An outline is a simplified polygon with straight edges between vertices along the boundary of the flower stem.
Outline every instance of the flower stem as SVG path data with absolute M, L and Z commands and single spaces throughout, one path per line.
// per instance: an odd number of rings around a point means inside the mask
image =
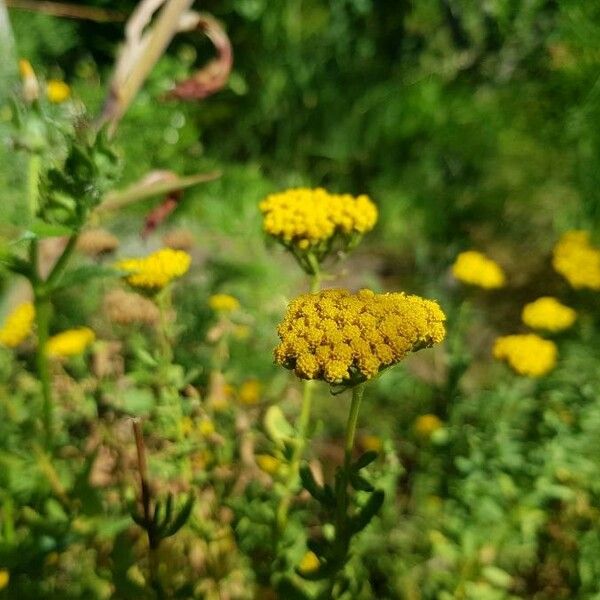
M 28 207 L 30 219 L 34 219 L 38 210 L 38 206 L 39 182 L 41 166 L 41 156 L 35 152 L 29 155 L 28 165 L 27 186 Z
M 350 464 L 354 442 L 356 429 L 360 406 L 364 390 L 364 383 L 355 386 L 352 391 L 352 402 L 346 428 L 345 443 L 345 464 L 346 468 Z
M 36 366 L 42 389 L 42 415 L 47 448 L 52 447 L 53 427 L 53 408 L 48 359 L 46 349 L 49 333 L 49 323 L 51 311 L 51 304 L 49 299 L 43 296 L 36 294 L 35 301 L 35 309 L 37 333 L 38 341 L 36 355 Z

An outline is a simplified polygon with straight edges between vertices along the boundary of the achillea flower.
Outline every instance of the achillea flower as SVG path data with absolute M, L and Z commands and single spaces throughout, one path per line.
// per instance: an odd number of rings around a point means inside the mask
M 555 367 L 557 359 L 557 348 L 554 342 L 544 339 L 535 334 L 522 334 L 518 335 L 510 335 L 497 338 L 493 348 L 493 355 L 496 359 L 506 361 L 517 374 L 533 377 L 540 377 L 548 373 Z
M 415 420 L 414 427 L 415 432 L 421 437 L 425 438 L 429 438 L 438 430 L 443 426 L 443 423 L 437 415 L 431 414 L 425 414 L 420 416 Z
M 216 312 L 227 313 L 236 311 L 240 308 L 240 304 L 238 300 L 233 296 L 226 294 L 215 294 L 210 296 L 208 300 L 209 307 Z
M 496 289 L 504 286 L 506 282 L 506 277 L 501 267 L 494 261 L 478 251 L 466 251 L 459 254 L 455 262 L 452 267 L 452 272 L 455 278 L 464 283 L 488 289 Z
M 270 455 L 266 454 L 260 454 L 256 456 L 256 462 L 260 469 L 265 472 L 271 475 L 274 475 L 278 472 L 281 465 L 280 461 L 276 458 Z
M 8 570 L 4 569 L 0 569 L 0 591 L 6 588 L 8 585 L 10 581 L 10 574 Z
M 191 261 L 190 255 L 185 252 L 168 248 L 164 248 L 142 258 L 135 258 L 122 260 L 116 263 L 115 267 L 131 274 L 126 277 L 129 284 L 135 287 L 157 290 L 162 289 L 173 280 L 185 274 L 189 269 Z
M 354 197 L 348 194 L 332 194 L 323 189 L 295 188 L 269 196 L 259 204 L 263 215 L 263 227 L 265 232 L 278 239 L 286 245 L 305 250 L 327 241 L 337 233 L 347 236 L 354 234 L 360 235 L 372 230 L 377 220 L 378 212 L 374 203 L 365 195 Z
M 0 344 L 13 348 L 20 344 L 31 334 L 35 313 L 34 305 L 30 302 L 19 304 L 12 312 L 10 312 L 7 316 L 0 330 Z
M 258 404 L 260 400 L 262 389 L 262 385 L 260 381 L 256 379 L 248 379 L 242 383 L 238 391 L 238 398 L 240 403 L 251 406 Z
M 46 95 L 48 99 L 51 103 L 61 103 L 67 100 L 70 96 L 71 90 L 68 84 L 63 81 L 54 79 L 50 79 L 47 83 L 46 88 Z
M 303 557 L 300 562 L 298 566 L 298 570 L 302 573 L 307 574 L 315 572 L 320 566 L 320 561 L 317 555 L 313 551 L 308 551 Z
M 139 294 L 134 293 L 119 289 L 115 289 L 107 293 L 103 302 L 103 311 L 110 321 L 123 325 L 129 325 L 135 323 L 142 323 L 150 325 L 158 323 L 160 316 L 160 312 L 156 304 L 149 299 Z
M 344 383 L 353 385 L 372 378 L 382 370 L 400 361 L 409 353 L 442 341 L 445 337 L 444 314 L 436 302 L 402 293 L 376 294 L 369 290 L 362 290 L 356 294 L 340 289 L 332 289 L 313 294 L 301 295 L 289 304 L 286 315 L 277 329 L 281 342 L 274 351 L 275 363 L 294 371 L 301 379 L 321 379 L 331 383 Z
M 590 233 L 582 230 L 575 230 L 564 233 L 553 249 L 553 259 L 552 263 L 555 270 L 564 277 L 573 288 L 588 288 L 594 290 L 600 290 L 600 249 L 592 245 L 590 241 Z
M 366 434 L 361 436 L 359 440 L 360 445 L 364 451 L 371 451 L 380 452 L 383 447 L 383 443 L 381 438 L 377 436 L 373 435 Z
M 83 232 L 78 239 L 77 244 L 77 249 L 87 255 L 93 257 L 112 252 L 118 248 L 119 244 L 118 238 L 108 231 L 100 229 L 93 229 Z
M 95 339 L 95 333 L 90 329 L 86 327 L 82 327 L 65 331 L 51 337 L 47 342 L 46 351 L 49 356 L 56 357 L 67 357 L 82 354 L 86 349 Z
M 533 302 L 526 304 L 523 309 L 522 314 L 522 319 L 525 324 L 534 329 L 541 329 L 553 332 L 557 332 L 565 330 L 572 326 L 577 317 L 576 311 L 569 307 L 562 304 L 556 298 L 550 297 L 541 297 Z

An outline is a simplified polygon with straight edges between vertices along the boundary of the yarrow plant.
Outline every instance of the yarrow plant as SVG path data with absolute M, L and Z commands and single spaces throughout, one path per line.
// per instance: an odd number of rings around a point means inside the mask
M 558 332 L 563 331 L 571 327 L 575 322 L 577 318 L 577 314 L 575 310 L 563 304 L 557 298 L 545 296 L 525 305 L 522 311 L 522 322 L 533 329 L 545 330 L 551 332 Z
M 591 237 L 589 232 L 581 230 L 574 230 L 564 233 L 554 247 L 552 264 L 555 270 L 564 277 L 571 286 L 576 289 L 585 288 L 598 291 L 600 287 L 600 248 L 594 246 L 591 242 Z
M 553 341 L 546 340 L 535 334 L 517 334 L 500 337 L 494 342 L 493 355 L 496 359 L 506 361 L 513 370 L 520 375 L 532 377 L 541 377 L 547 374 L 556 366 L 557 358 L 557 347 Z
M 27 302 L 19 305 L 8 314 L 0 330 L 0 344 L 4 345 L 10 348 L 15 348 L 27 339 L 32 332 L 32 328 L 35 317 L 35 309 L 33 303 Z
M 472 250 L 460 253 L 457 257 L 452 267 L 452 273 L 456 279 L 466 284 L 490 290 L 503 287 L 506 283 L 506 276 L 500 265 L 482 253 Z
M 186 252 L 169 248 L 163 248 L 143 258 L 131 258 L 118 261 L 115 267 L 129 273 L 126 277 L 127 282 L 133 287 L 151 291 L 158 291 L 162 289 L 175 279 L 184 275 L 189 269 L 191 261 L 190 255 Z
M 87 327 L 82 327 L 74 329 L 70 329 L 50 337 L 46 346 L 46 351 L 49 357 L 66 357 L 75 356 L 83 353 L 89 345 L 93 343 L 96 337 L 94 331 Z

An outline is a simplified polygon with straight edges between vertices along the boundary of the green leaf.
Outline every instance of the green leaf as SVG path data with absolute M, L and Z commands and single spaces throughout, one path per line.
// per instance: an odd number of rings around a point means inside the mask
M 187 521 L 190 517 L 193 506 L 195 499 L 194 495 L 191 491 L 186 502 L 181 510 L 167 530 L 164 536 L 165 538 L 173 535 L 179 531 Z
M 299 473 L 303 486 L 318 502 L 329 505 L 330 499 L 325 492 L 323 487 L 318 484 L 314 478 L 312 471 L 308 465 L 303 465 L 300 469 Z
M 264 418 L 264 427 L 269 438 L 275 443 L 281 446 L 293 439 L 294 439 L 294 430 L 292 426 L 287 420 L 281 410 L 278 406 L 272 405 L 267 411 Z
M 74 232 L 71 228 L 65 225 L 48 223 L 37 219 L 30 227 L 28 231 L 23 235 L 40 239 L 55 237 L 62 237 L 69 236 Z
M 350 482 L 352 486 L 355 490 L 370 492 L 374 492 L 374 487 L 363 477 L 359 474 L 355 472 L 350 472 Z
M 13 255 L 9 255 L 1 258 L 0 263 L 8 270 L 16 274 L 19 274 L 27 278 L 31 278 L 32 272 L 31 266 L 29 261 L 17 256 Z
M 352 467 L 356 471 L 360 470 L 364 468 L 376 460 L 379 454 L 375 451 L 367 451 L 359 457 Z
M 53 289 L 63 289 L 75 285 L 82 285 L 93 279 L 103 277 L 119 277 L 122 275 L 121 271 L 110 267 L 106 267 L 98 265 L 84 265 L 64 273 Z
M 350 523 L 352 532 L 355 534 L 363 530 L 370 522 L 380 509 L 383 503 L 385 496 L 383 490 L 376 490 L 369 498 L 365 505 L 361 509 L 358 514 L 351 518 Z

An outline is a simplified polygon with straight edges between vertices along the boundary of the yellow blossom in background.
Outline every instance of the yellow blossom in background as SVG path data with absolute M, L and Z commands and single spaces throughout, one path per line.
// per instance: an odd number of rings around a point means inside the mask
M 360 438 L 360 444 L 364 451 L 369 451 L 380 452 L 383 447 L 382 439 L 377 436 L 373 435 L 362 435 Z
M 320 567 L 320 563 L 319 559 L 315 553 L 311 551 L 307 551 L 301 560 L 298 566 L 298 570 L 302 573 L 311 573 L 316 571 Z
M 301 379 L 321 379 L 331 383 L 347 382 L 354 384 L 367 380 L 375 376 L 383 369 L 400 361 L 409 353 L 442 341 L 445 336 L 445 315 L 436 302 L 402 293 L 376 294 L 369 290 L 362 290 L 356 294 L 340 289 L 330 289 L 314 294 L 301 295 L 290 303 L 285 316 L 278 328 L 278 334 L 281 340 L 274 353 L 276 363 L 295 372 Z
M 19 61 L 19 71 L 23 85 L 22 90 L 25 101 L 31 103 L 39 97 L 39 85 L 34 71 L 30 62 L 24 58 Z
M 205 417 L 201 419 L 198 425 L 198 431 L 202 436 L 207 437 L 211 435 L 215 432 L 215 428 L 214 423 L 210 419 Z
M 46 347 L 47 355 L 55 357 L 67 357 L 82 354 L 86 349 L 95 339 L 95 333 L 90 329 L 86 327 L 67 330 L 51 337 L 48 341 Z
M 256 462 L 259 468 L 263 471 L 271 475 L 275 475 L 278 471 L 280 467 L 280 461 L 276 458 L 270 455 L 266 454 L 260 454 L 256 456 Z
M 224 294 L 215 294 L 209 297 L 208 304 L 211 309 L 216 312 L 220 312 L 224 313 L 233 312 L 239 309 L 240 305 L 239 301 L 235 297 L 228 294 Z
M 363 234 L 373 229 L 378 217 L 377 208 L 368 196 L 362 195 L 355 197 L 348 194 L 331 194 L 324 189 L 296 188 L 270 195 L 260 203 L 260 209 L 263 214 L 263 227 L 265 232 L 279 239 L 286 244 L 293 244 L 303 250 L 327 240 L 337 233 L 346 235 L 355 234 Z
M 26 79 L 27 78 L 35 75 L 33 68 L 30 62 L 26 59 L 20 59 L 18 64 L 19 68 L 19 73 L 22 79 Z
M 34 305 L 29 302 L 18 305 L 12 312 L 10 312 L 7 316 L 0 330 L 0 344 L 13 348 L 20 344 L 31 334 L 35 313 Z
M 250 379 L 243 382 L 239 388 L 238 393 L 238 399 L 243 404 L 252 406 L 258 404 L 260 401 L 262 389 L 262 385 L 260 381 L 256 379 Z
M 522 376 L 540 377 L 548 373 L 555 367 L 557 360 L 557 348 L 554 342 L 544 339 L 535 334 L 519 334 L 500 337 L 496 339 L 493 349 L 493 358 L 506 361 L 513 370 Z
M 455 262 L 452 267 L 452 272 L 455 278 L 464 283 L 488 289 L 496 289 L 504 286 L 506 282 L 506 277 L 501 267 L 494 261 L 478 251 L 466 251 L 459 254 Z
M 421 437 L 428 438 L 443 426 L 442 420 L 436 414 L 424 414 L 417 418 L 414 423 L 414 431 Z
M 8 570 L 4 569 L 0 569 L 0 591 L 6 588 L 8 585 L 10 581 L 10 574 Z
M 46 95 L 49 101 L 53 103 L 61 103 L 65 101 L 70 97 L 71 91 L 69 85 L 63 81 L 54 79 L 50 79 L 47 83 L 46 88 Z
M 188 436 L 192 433 L 193 429 L 193 422 L 192 418 L 188 416 L 184 416 L 180 421 L 180 431 L 183 436 Z
M 600 248 L 596 247 L 591 244 L 589 232 L 581 230 L 574 230 L 564 233 L 555 246 L 553 252 L 553 258 L 552 263 L 555 270 L 564 277 L 573 288 L 588 288 L 594 290 L 600 290 Z
M 541 329 L 553 332 L 558 332 L 567 329 L 572 326 L 577 317 L 576 311 L 569 307 L 562 304 L 556 298 L 550 297 L 541 297 L 533 302 L 526 304 L 523 309 L 522 314 L 522 320 L 528 326 L 534 329 Z
M 126 279 L 129 284 L 135 287 L 154 289 L 161 289 L 175 279 L 184 275 L 189 269 L 191 261 L 190 255 L 183 251 L 164 248 L 145 257 L 126 259 L 117 262 L 115 267 L 131 274 Z

